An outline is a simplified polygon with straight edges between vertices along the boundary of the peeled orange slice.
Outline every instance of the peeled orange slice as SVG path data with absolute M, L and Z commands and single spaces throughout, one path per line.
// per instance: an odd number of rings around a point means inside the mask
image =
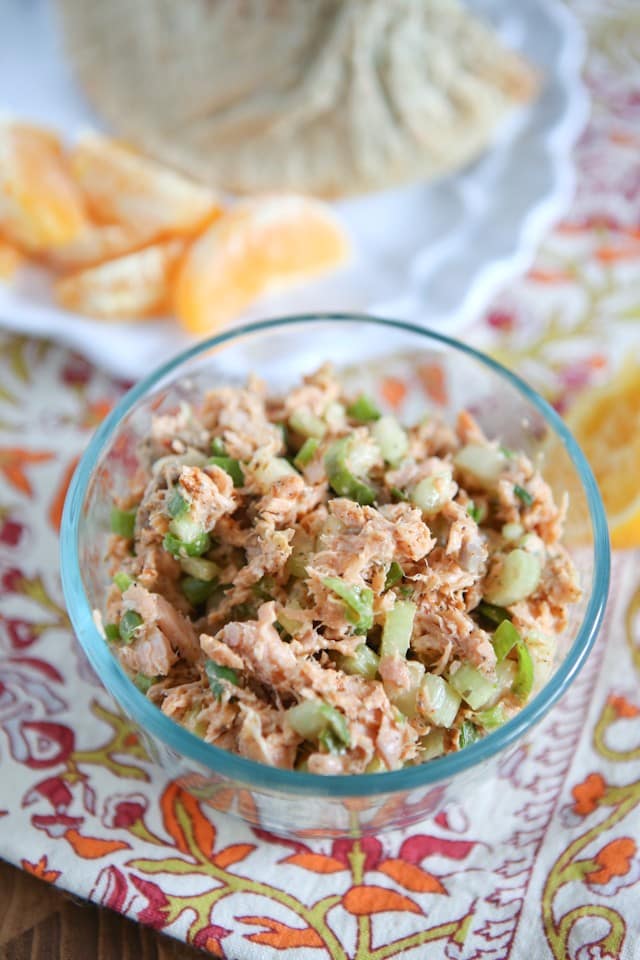
M 74 174 L 86 198 L 91 213 L 101 222 L 124 224 L 151 239 L 164 235 L 182 235 L 194 232 L 220 213 L 222 208 L 219 198 L 213 191 L 123 146 L 110 138 L 94 132 L 88 132 L 79 139 L 71 154 L 71 163 Z
M 349 247 L 344 231 L 327 206 L 318 201 L 295 195 L 270 195 L 239 202 L 192 243 L 177 273 L 174 301 L 178 318 L 189 331 L 199 334 L 211 332 L 241 312 L 252 300 L 272 286 L 279 286 L 318 274 L 335 267 L 346 259 Z
M 9 121 L 0 124 L 0 228 L 6 239 L 31 252 L 41 252 L 69 242 L 85 227 L 86 220 L 82 195 L 70 172 L 59 141 L 52 132 Z
M 612 547 L 622 549 L 640 546 L 640 362 L 631 360 L 623 368 L 612 383 L 598 390 L 585 393 L 569 411 L 567 422 L 586 455 L 592 468 L 603 498 L 608 517 Z
M 89 224 L 70 242 L 47 252 L 46 261 L 54 268 L 67 271 L 83 268 L 133 252 L 148 244 L 148 238 L 130 226 L 118 224 Z
M 175 239 L 157 243 L 144 249 L 71 274 L 59 280 L 55 286 L 55 292 L 58 302 L 67 309 L 103 320 L 112 321 L 138 319 L 157 314 L 169 309 L 172 271 L 184 248 L 184 240 Z

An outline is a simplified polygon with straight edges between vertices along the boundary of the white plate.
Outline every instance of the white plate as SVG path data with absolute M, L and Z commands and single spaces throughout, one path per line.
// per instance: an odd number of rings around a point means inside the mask
M 494 23 L 504 40 L 539 67 L 544 79 L 541 95 L 532 106 L 519 112 L 501 129 L 493 148 L 465 171 L 431 185 L 423 184 L 335 204 L 352 235 L 356 255 L 351 266 L 327 279 L 260 299 L 241 319 L 315 310 L 366 311 L 410 319 L 453 333 L 480 311 L 498 288 L 527 267 L 544 232 L 564 212 L 573 191 L 572 147 L 587 120 L 588 100 L 579 76 L 584 54 L 583 34 L 570 12 L 555 0 L 506 4 L 501 0 L 470 0 L 468 5 Z M 50 0 L 4 0 L 0 42 L 0 109 L 48 123 L 72 137 L 80 127 L 98 124 L 72 80 L 63 57 Z M 104 325 L 51 307 L 46 276 L 30 270 L 16 286 L 0 286 L 0 323 L 22 332 L 59 338 L 116 374 L 135 379 L 190 342 L 171 321 Z

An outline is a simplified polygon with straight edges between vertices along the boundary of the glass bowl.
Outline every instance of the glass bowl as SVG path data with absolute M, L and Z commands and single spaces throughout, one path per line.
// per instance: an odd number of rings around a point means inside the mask
M 61 532 L 61 563 L 64 594 L 76 634 L 97 676 L 140 732 L 153 758 L 187 789 L 212 808 L 228 810 L 251 824 L 276 833 L 308 837 L 374 832 L 411 823 L 436 814 L 451 801 L 471 797 L 474 783 L 486 782 L 506 753 L 527 736 L 569 687 L 588 656 L 602 620 L 609 583 L 610 552 L 605 514 L 594 478 L 575 440 L 552 408 L 512 372 L 460 342 L 407 323 L 365 316 L 313 315 L 265 321 L 230 330 L 194 346 L 137 384 L 122 400 L 93 436 L 74 476 L 66 502 Z M 462 751 L 397 771 L 347 776 L 323 776 L 272 768 L 216 748 L 174 723 L 136 689 L 96 628 L 92 611 L 102 610 L 110 578 L 105 554 L 113 496 L 125 491 L 138 463 L 138 443 L 148 432 L 151 417 L 196 400 L 207 386 L 243 383 L 251 371 L 261 376 L 272 389 L 285 390 L 325 361 L 331 361 L 349 387 L 372 391 L 409 423 L 429 409 L 451 419 L 462 406 L 472 411 L 489 437 L 529 453 L 558 492 L 569 491 L 569 548 L 580 575 L 582 599 L 573 606 L 568 628 L 560 639 L 551 677 L 532 701 L 508 723 Z

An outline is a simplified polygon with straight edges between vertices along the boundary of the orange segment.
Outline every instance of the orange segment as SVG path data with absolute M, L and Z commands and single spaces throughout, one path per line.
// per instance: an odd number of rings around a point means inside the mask
M 148 244 L 148 239 L 132 227 L 119 224 L 90 224 L 69 243 L 48 252 L 46 260 L 54 268 L 64 270 L 74 270 L 83 268 L 130 253 Z
M 608 515 L 612 546 L 621 549 L 640 546 L 640 487 L 638 480 L 640 473 L 640 363 L 630 360 L 613 382 L 598 390 L 586 393 L 568 413 L 567 422 L 587 456 L 599 486 Z
M 71 163 L 74 174 L 84 193 L 90 210 L 99 221 L 126 225 L 151 239 L 166 234 L 190 234 L 221 213 L 220 198 L 212 191 L 98 133 L 90 132 L 80 138 L 71 154 Z
M 70 242 L 84 228 L 86 220 L 82 196 L 70 173 L 59 140 L 50 132 L 14 122 L 5 122 L 0 125 L 0 228 L 8 240 L 32 252 L 39 252 Z
M 348 242 L 343 229 L 326 206 L 320 202 L 294 195 L 274 195 L 241 201 L 193 242 L 178 271 L 174 299 L 176 313 L 184 326 L 193 333 L 202 334 L 212 331 L 238 314 L 256 297 L 272 286 L 294 282 L 335 267 L 347 258 Z
M 55 292 L 58 302 L 67 309 L 103 320 L 112 321 L 137 319 L 160 313 L 169 308 L 171 275 L 176 262 L 184 248 L 184 242 L 178 238 L 158 243 L 139 251 L 75 273 L 61 279 L 55 286 Z
M 24 256 L 20 250 L 12 244 L 0 238 L 0 280 L 9 281 L 15 274 L 24 261 Z

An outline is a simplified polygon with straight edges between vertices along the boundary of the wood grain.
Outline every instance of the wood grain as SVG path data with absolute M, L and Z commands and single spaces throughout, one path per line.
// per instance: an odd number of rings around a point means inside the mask
M 0 860 L 0 960 L 201 960 L 204 954 L 124 918 L 114 912 L 77 899 Z

